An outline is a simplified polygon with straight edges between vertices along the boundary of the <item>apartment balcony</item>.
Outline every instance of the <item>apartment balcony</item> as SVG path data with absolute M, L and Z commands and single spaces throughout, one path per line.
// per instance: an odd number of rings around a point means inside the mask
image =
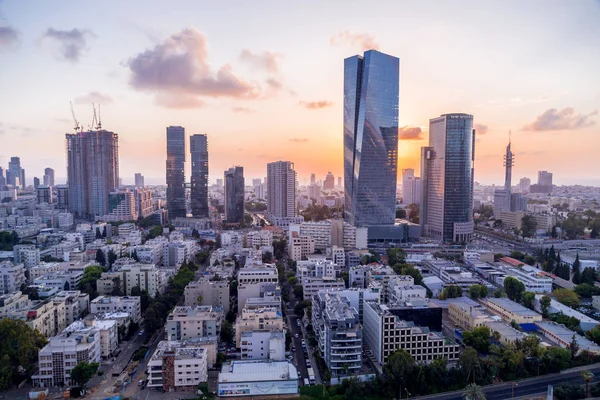
M 361 355 L 362 353 L 362 349 L 350 350 L 336 350 L 332 348 L 330 352 L 331 357 L 338 356 Z
M 360 342 L 347 342 L 341 343 L 343 342 L 338 342 L 336 343 L 332 342 L 330 348 L 333 349 L 362 349 L 362 341 L 358 341 Z

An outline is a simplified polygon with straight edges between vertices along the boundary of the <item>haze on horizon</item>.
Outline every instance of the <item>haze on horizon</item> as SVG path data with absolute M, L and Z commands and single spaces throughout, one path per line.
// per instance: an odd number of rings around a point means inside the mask
M 449 112 L 473 113 L 477 129 L 475 180 L 487 184 L 503 182 L 502 158 L 510 129 L 515 160 L 513 183 L 525 175 L 535 181 L 538 169 L 552 171 L 556 184 L 600 184 L 595 161 L 600 148 L 598 114 L 600 107 L 600 2 L 596 0 L 568 1 L 491 2 L 465 1 L 458 5 L 440 1 L 383 1 L 374 5 L 356 1 L 304 2 L 217 3 L 182 0 L 170 5 L 157 1 L 55 2 L 0 0 L 0 166 L 6 167 L 10 156 L 20 156 L 29 183 L 47 167 L 55 168 L 58 182 L 66 176 L 64 134 L 74 131 L 68 102 L 73 102 L 78 120 L 87 127 L 92 117 L 92 102 L 101 103 L 103 128 L 119 133 L 121 178 L 125 184 L 132 183 L 135 172 L 142 172 L 149 184 L 165 182 L 165 128 L 170 125 L 184 125 L 187 134 L 208 133 L 211 182 L 223 176 L 223 171 L 233 165 L 243 165 L 247 180 L 266 176 L 266 163 L 280 159 L 294 162 L 301 184 L 314 172 L 320 180 L 331 170 L 336 177 L 342 173 L 342 133 L 343 59 L 373 48 L 400 58 L 400 109 L 399 172 L 404 168 L 419 170 L 420 147 L 427 145 L 429 119 Z

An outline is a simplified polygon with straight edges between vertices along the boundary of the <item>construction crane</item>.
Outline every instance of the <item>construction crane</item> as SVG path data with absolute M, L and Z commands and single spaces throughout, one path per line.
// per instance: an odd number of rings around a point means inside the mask
M 93 102 L 92 103 L 93 113 L 93 117 L 90 125 L 88 125 L 88 127 L 90 131 L 94 129 L 96 129 L 97 119 L 97 115 L 95 106 Z
M 74 129 L 76 133 L 82 130 L 84 130 L 83 129 L 82 125 L 81 127 L 75 116 L 74 110 L 73 107 L 72 102 L 70 102 L 70 107 L 74 124 L 75 124 Z
M 102 128 L 101 120 L 100 107 L 100 102 L 98 105 L 98 117 L 97 121 L 96 130 L 101 130 Z

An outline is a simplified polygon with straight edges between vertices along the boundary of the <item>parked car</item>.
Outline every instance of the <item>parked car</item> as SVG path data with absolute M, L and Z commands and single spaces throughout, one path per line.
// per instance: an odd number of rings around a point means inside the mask
M 297 332 L 294 336 L 295 338 L 299 338 L 299 336 Z

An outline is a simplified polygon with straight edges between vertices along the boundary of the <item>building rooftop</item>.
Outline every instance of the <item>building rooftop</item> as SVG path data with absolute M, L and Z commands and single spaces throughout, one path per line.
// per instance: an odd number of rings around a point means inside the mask
M 565 315 L 579 319 L 581 323 L 600 324 L 600 321 L 590 317 L 559 302 L 554 299 L 551 299 L 550 307 Z M 541 295 L 536 295 L 536 300 L 539 301 L 543 295 L 539 294 Z
M 489 298 L 485 301 L 494 304 L 512 313 L 517 314 L 521 316 L 538 316 L 540 315 L 536 312 L 508 299 L 502 298 Z
M 224 363 L 218 378 L 218 383 L 243 382 L 277 381 L 290 380 L 298 380 L 298 374 L 297 369 L 290 363 L 286 361 L 240 361 L 236 360 L 229 363 Z
M 600 352 L 600 347 L 586 338 L 568 329 L 563 325 L 552 322 L 541 321 L 539 322 L 535 322 L 535 325 L 557 337 L 564 342 L 569 343 L 572 341 L 574 335 L 575 335 L 576 341 L 579 346 L 581 350 L 585 350 L 595 352 Z

